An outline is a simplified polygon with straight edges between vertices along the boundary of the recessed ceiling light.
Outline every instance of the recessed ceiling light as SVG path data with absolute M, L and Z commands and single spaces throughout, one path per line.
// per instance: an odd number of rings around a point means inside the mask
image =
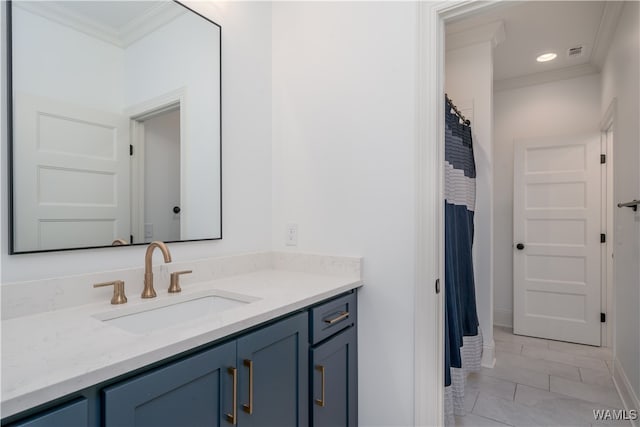
M 552 52 L 548 53 L 545 53 L 540 55 L 535 59 L 539 62 L 547 62 L 552 60 L 556 58 L 557 56 L 557 54 Z

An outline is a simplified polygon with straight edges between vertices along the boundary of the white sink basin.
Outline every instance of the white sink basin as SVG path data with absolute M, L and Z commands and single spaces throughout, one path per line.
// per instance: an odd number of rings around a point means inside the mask
M 209 291 L 190 295 L 173 296 L 157 301 L 141 301 L 137 306 L 118 309 L 94 315 L 97 319 L 132 333 L 141 334 L 168 327 L 184 322 L 194 320 L 245 305 L 258 299 L 250 296 L 225 293 L 214 291 Z

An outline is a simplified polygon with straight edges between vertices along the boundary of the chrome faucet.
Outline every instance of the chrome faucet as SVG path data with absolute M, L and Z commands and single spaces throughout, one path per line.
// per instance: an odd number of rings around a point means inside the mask
M 169 250 L 165 243 L 159 241 L 155 241 L 150 243 L 146 251 L 145 258 L 144 288 L 141 297 L 144 298 L 152 298 L 156 297 L 156 293 L 154 289 L 153 283 L 152 260 L 154 249 L 159 248 L 163 254 L 165 263 L 168 263 L 172 261 Z

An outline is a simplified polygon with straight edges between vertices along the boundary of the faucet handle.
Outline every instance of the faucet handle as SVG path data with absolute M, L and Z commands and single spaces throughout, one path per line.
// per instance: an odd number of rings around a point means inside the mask
M 114 290 L 113 295 L 110 303 L 114 305 L 119 304 L 123 304 L 127 302 L 127 298 L 125 294 L 124 281 L 122 280 L 116 280 L 114 281 L 106 282 L 94 284 L 93 287 L 95 288 L 109 286 L 114 285 Z
M 193 273 L 192 272 L 192 270 L 185 270 L 181 271 L 178 271 L 171 273 L 170 278 L 170 286 L 168 290 L 169 293 L 174 293 L 181 292 L 181 288 L 179 283 L 179 279 L 180 275 Z

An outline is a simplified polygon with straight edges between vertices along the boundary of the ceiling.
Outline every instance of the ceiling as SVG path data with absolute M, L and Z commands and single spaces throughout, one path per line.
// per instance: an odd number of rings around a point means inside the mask
M 15 1 L 13 5 L 58 23 L 117 46 L 124 48 L 181 15 L 186 13 L 186 9 L 174 2 L 166 0 L 145 0 L 141 1 L 133 0 L 122 1 L 114 0 L 105 1 L 83 0 L 62 0 L 58 1 Z
M 65 8 L 69 11 L 83 17 L 88 20 L 96 22 L 116 30 L 123 28 L 137 17 L 144 15 L 151 9 L 155 7 L 162 2 L 152 1 L 121 1 L 117 2 L 95 1 L 79 0 L 81 1 L 57 1 L 58 5 Z
M 540 74 L 548 74 L 569 69 L 595 72 L 599 71 L 612 38 L 622 2 L 598 1 L 517 1 L 515 2 L 502 2 L 497 6 L 464 19 L 449 23 L 446 30 L 448 39 L 454 35 L 459 39 L 464 34 L 478 34 L 477 28 L 494 25 L 498 22 L 504 23 L 504 38 L 494 49 L 494 82 L 507 81 Z M 548 52 L 555 52 L 558 56 L 555 60 L 544 63 L 536 62 L 536 56 Z M 574 57 L 568 57 L 568 49 L 582 46 L 582 53 Z

